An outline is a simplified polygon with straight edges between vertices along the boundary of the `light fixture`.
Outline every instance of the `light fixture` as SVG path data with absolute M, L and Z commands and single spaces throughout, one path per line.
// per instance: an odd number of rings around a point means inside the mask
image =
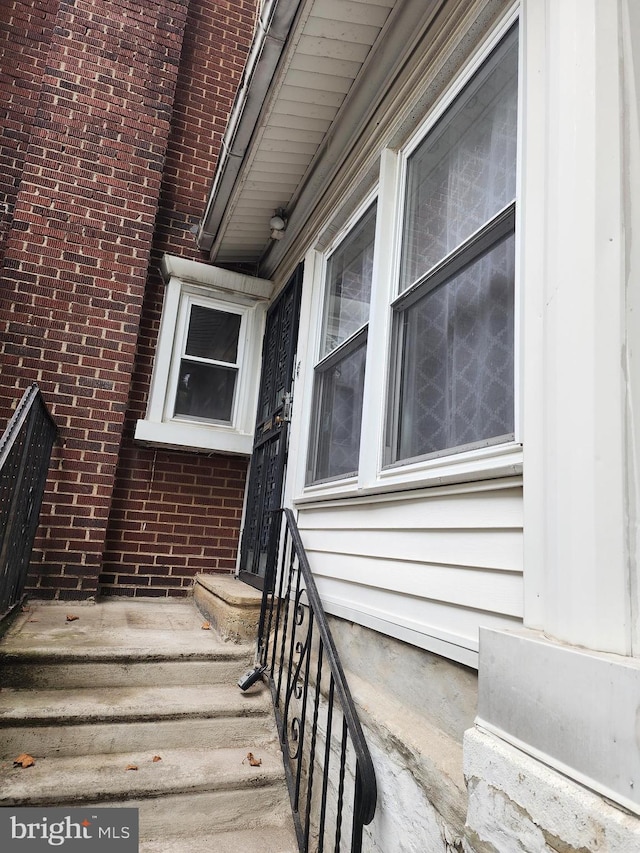
M 278 240 L 283 238 L 287 223 L 287 219 L 282 208 L 278 208 L 274 213 L 269 222 L 269 226 L 271 231 L 271 238 Z

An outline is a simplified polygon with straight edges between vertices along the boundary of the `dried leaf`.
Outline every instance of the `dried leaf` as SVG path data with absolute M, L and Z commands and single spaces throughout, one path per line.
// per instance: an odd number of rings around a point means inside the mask
M 210 622 L 207 621 L 203 623 L 201 627 L 202 630 L 210 630 L 211 628 L 211 626 Z
M 155 755 L 152 760 L 154 763 L 158 762 L 162 760 L 161 756 L 157 755 Z
M 30 606 L 25 605 L 21 607 L 21 611 L 24 612 L 30 612 L 31 609 Z
M 244 760 L 243 758 L 243 764 L 247 759 L 250 766 L 261 766 L 262 762 L 262 759 L 254 757 L 253 753 L 249 752 Z
M 23 753 L 16 758 L 13 763 L 15 768 L 19 766 L 25 768 L 35 765 L 35 759 L 30 754 Z
M 67 622 L 70 622 L 75 621 L 79 619 L 79 617 L 75 615 L 67 614 L 66 619 Z
M 127 771 L 131 770 L 135 771 L 139 770 L 138 769 L 137 765 L 131 764 L 130 764 L 124 769 Z

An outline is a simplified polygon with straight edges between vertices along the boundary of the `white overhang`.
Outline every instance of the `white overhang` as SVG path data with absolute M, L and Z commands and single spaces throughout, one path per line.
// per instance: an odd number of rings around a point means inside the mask
M 347 103 L 355 90 L 354 85 L 380 46 L 385 47 L 384 37 L 394 17 L 393 11 L 403 0 L 268 0 L 263 5 L 244 74 L 223 141 L 218 165 L 197 237 L 198 246 L 209 253 L 210 259 L 221 264 L 240 263 L 259 267 L 276 242 L 281 242 L 280 254 L 290 239 L 273 241 L 268 223 L 276 210 L 283 210 L 290 226 L 295 230 L 296 203 L 323 153 L 337 139 L 342 153 L 355 127 L 352 114 L 346 127 L 341 121 Z M 396 58 L 387 51 L 383 65 L 392 65 Z M 371 106 L 371 96 L 365 96 L 360 112 Z

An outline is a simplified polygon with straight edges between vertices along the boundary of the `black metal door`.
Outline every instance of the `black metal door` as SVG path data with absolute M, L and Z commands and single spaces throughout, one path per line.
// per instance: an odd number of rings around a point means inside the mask
M 288 441 L 289 413 L 296 351 L 302 278 L 302 264 L 268 311 L 262 357 L 262 369 L 253 452 L 250 467 L 244 526 L 241 540 L 239 577 L 244 581 L 261 589 L 264 585 L 265 571 L 269 560 L 270 532 L 275 510 L 280 509 Z

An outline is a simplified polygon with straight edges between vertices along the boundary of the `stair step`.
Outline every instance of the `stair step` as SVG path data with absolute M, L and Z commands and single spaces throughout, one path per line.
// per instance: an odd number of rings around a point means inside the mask
M 272 853 L 298 853 L 288 794 L 268 689 L 262 683 L 242 694 L 235 682 L 253 661 L 254 645 L 223 643 L 213 630 L 202 630 L 203 618 L 192 604 L 111 601 L 92 606 L 35 604 L 19 616 L 3 638 L 0 653 L 0 754 L 0 806 L 53 806 L 130 807 L 139 809 L 141 853 L 230 853 L 257 846 Z M 24 751 L 36 757 L 35 767 L 13 768 L 13 759 Z M 245 759 L 249 751 L 263 760 L 261 766 L 252 768 Z M 67 612 L 79 617 L 67 622 Z
M 204 653 L 169 655 L 159 655 L 147 650 L 109 650 L 109 654 L 97 655 L 90 653 L 83 656 L 79 650 L 62 650 L 56 653 L 47 652 L 24 654 L 0 652 L 0 686 L 24 689 L 54 689 L 83 687 L 89 684 L 96 687 L 124 687 L 134 684 L 138 686 L 234 683 L 251 664 L 255 649 L 249 646 L 225 646 L 219 645 Z
M 256 768 L 246 760 L 247 750 L 223 748 L 203 751 L 198 749 L 164 749 L 157 744 L 157 752 L 150 750 L 88 756 L 84 755 L 38 759 L 33 767 L 15 769 L 11 760 L 3 761 L 0 765 L 2 784 L 0 788 L 0 806 L 79 806 L 85 804 L 104 805 L 176 795 L 189 795 L 220 791 L 249 792 L 280 785 L 284 778 L 282 760 L 278 750 L 258 744 L 251 744 L 250 751 L 263 762 Z M 129 765 L 137 766 L 138 770 L 126 770 Z M 160 756 L 160 761 L 153 761 L 154 754 Z
M 11 758 L 24 751 L 39 757 L 118 752 L 133 748 L 150 748 L 159 743 L 167 748 L 243 746 L 250 737 L 268 740 L 276 737 L 268 690 L 259 687 L 243 694 L 236 685 L 205 685 L 129 688 L 90 688 L 66 690 L 30 691 L 7 689 L 0 691 L 0 755 Z
M 134 751 L 119 754 L 41 759 L 33 767 L 14 769 L 11 762 L 0 762 L 0 807 L 23 806 L 41 807 L 82 806 L 138 808 L 141 840 L 176 839 L 183 835 L 183 849 L 191 849 L 190 842 L 185 846 L 185 836 L 232 830 L 240 827 L 291 826 L 290 806 L 285 782 L 281 755 L 278 750 L 255 743 L 250 751 L 262 760 L 261 766 L 252 768 L 246 760 L 247 749 L 183 750 L 159 749 L 161 761 L 153 762 L 153 751 Z M 137 766 L 138 770 L 126 770 L 130 764 Z
M 115 721 L 120 720 L 129 722 L 173 718 L 197 717 L 236 714 L 243 716 L 269 713 L 269 693 L 265 690 L 241 692 L 236 685 L 201 685 L 162 687 L 96 688 L 92 687 L 68 690 L 42 690 L 34 691 L 9 688 L 0 692 L 0 723 L 59 722 L 65 723 Z
M 239 851 L 265 851 L 265 853 L 298 853 L 299 849 L 296 841 L 295 834 L 291 826 L 262 826 L 238 831 L 227 831 L 194 836 L 149 840 L 140 842 L 139 853 L 187 853 L 222 853 L 239 853 Z

